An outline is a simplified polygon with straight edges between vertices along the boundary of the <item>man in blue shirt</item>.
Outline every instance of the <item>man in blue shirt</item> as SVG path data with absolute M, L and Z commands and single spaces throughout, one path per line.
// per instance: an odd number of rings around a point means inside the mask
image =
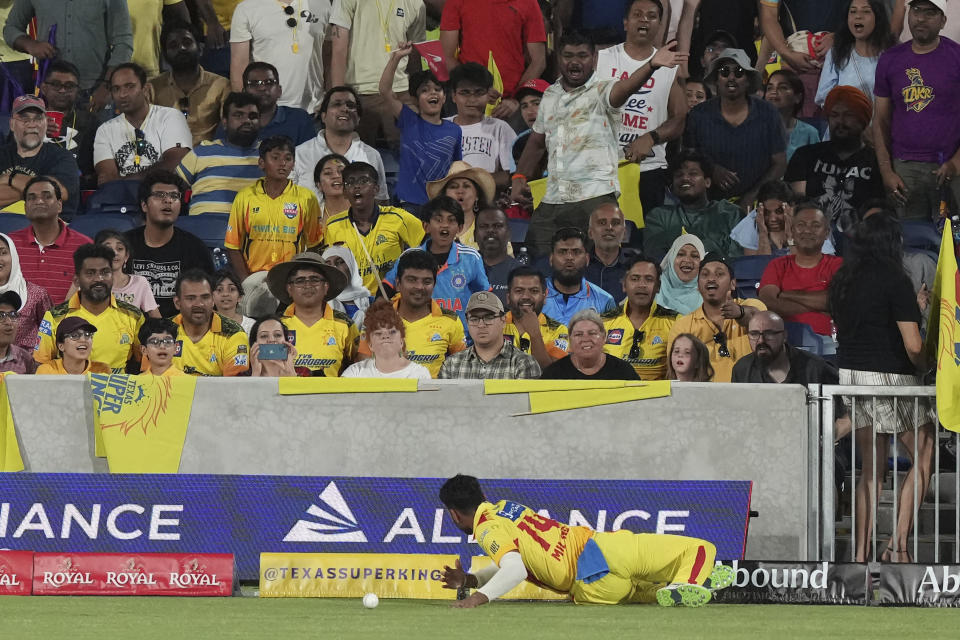
M 598 286 L 587 281 L 584 276 L 589 259 L 583 233 L 578 228 L 568 227 L 559 229 L 553 236 L 550 259 L 553 275 L 547 279 L 547 300 L 543 307 L 543 313 L 561 323 L 566 325 L 575 314 L 584 309 L 593 309 L 601 314 L 616 308 L 616 303 L 611 295 Z

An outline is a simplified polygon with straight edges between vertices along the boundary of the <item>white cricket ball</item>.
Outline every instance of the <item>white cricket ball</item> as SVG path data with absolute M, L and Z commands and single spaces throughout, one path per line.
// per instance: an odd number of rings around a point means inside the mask
M 373 593 L 367 593 L 362 600 L 364 607 L 371 609 L 376 608 L 379 603 L 379 599 L 377 595 Z

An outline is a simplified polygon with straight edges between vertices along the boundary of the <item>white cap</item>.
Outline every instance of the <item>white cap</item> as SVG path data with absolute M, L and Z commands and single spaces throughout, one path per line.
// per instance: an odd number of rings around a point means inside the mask
M 947 0 L 923 0 L 932 4 L 942 11 L 946 15 L 946 8 Z M 921 0 L 911 0 L 908 4 L 912 4 Z

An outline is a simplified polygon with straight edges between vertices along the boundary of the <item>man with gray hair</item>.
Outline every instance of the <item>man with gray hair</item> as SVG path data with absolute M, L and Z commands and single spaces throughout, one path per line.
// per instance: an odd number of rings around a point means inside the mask
M 634 369 L 628 362 L 604 352 L 603 347 L 607 336 L 602 317 L 593 309 L 585 309 L 578 312 L 571 318 L 569 326 L 569 355 L 554 362 L 543 371 L 541 379 L 561 379 L 634 380 L 640 379 Z

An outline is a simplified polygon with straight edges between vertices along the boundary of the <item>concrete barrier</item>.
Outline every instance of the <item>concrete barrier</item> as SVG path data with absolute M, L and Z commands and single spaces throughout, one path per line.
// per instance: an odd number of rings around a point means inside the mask
M 807 560 L 808 452 L 806 393 L 802 386 L 788 385 L 675 384 L 670 397 L 538 415 L 520 415 L 529 409 L 526 395 L 484 396 L 480 381 L 433 381 L 425 385 L 437 390 L 414 393 L 278 396 L 276 379 L 201 379 L 198 383 L 180 468 L 181 473 L 442 477 L 460 472 L 497 478 L 753 480 L 753 507 L 760 515 L 750 525 L 747 559 Z M 84 378 L 11 376 L 7 382 L 21 449 L 28 472 L 105 472 L 105 461 L 94 457 L 90 390 Z

